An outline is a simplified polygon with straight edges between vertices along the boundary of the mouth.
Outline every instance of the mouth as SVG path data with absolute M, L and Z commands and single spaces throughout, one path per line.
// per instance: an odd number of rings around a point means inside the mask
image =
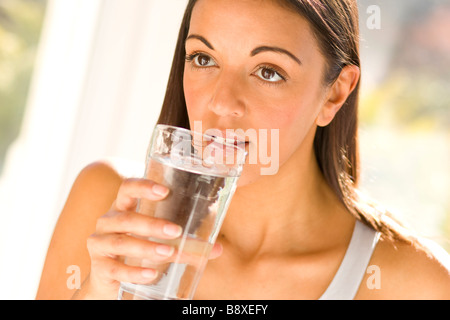
M 229 137 L 221 138 L 223 137 L 212 136 L 213 140 L 218 142 L 239 147 L 247 147 L 250 142 L 247 140 L 240 139 L 237 137 Z
M 227 144 L 231 144 L 237 146 L 247 145 L 249 142 L 248 137 L 242 136 L 231 130 L 221 130 L 219 135 L 216 135 L 212 134 L 213 140 L 223 142 Z
M 197 136 L 194 140 L 194 144 L 200 147 L 204 147 L 212 143 L 227 145 L 245 149 L 249 146 L 250 142 L 247 137 L 241 137 L 234 133 L 222 130 L 218 131 L 216 130 L 217 134 L 211 134 L 207 132 L 202 133 Z
M 250 142 L 248 141 L 244 141 L 234 140 L 233 144 L 236 146 L 245 146 L 245 147 L 249 145 Z

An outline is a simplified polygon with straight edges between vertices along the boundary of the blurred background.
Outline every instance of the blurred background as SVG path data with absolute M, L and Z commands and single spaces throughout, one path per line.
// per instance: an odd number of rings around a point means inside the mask
M 47 248 L 57 219 L 74 179 L 83 167 L 97 159 L 120 158 L 142 161 L 162 102 L 179 27 L 186 0 L 64 0 L 0 0 L 0 257 L 0 299 L 34 299 Z M 450 0 L 359 0 L 361 37 L 362 79 L 360 114 L 360 129 L 363 191 L 391 211 L 417 232 L 437 242 L 450 252 L 450 38 Z

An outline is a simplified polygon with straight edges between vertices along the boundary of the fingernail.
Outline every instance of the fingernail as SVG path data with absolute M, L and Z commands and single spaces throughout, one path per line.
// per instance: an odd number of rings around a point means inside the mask
M 170 246 L 164 245 L 160 245 L 156 247 L 156 252 L 160 255 L 168 257 L 172 255 L 174 252 L 175 248 Z
M 157 276 L 157 272 L 156 270 L 146 269 L 141 272 L 141 273 L 144 278 L 152 279 L 156 277 Z
M 172 237 L 176 237 L 180 236 L 182 232 L 182 228 L 180 226 L 171 224 L 166 224 L 163 228 L 163 232 L 167 235 Z
M 154 186 L 153 184 L 152 190 L 155 194 L 161 196 L 165 196 L 167 195 L 169 191 L 166 187 L 161 185 L 155 184 Z

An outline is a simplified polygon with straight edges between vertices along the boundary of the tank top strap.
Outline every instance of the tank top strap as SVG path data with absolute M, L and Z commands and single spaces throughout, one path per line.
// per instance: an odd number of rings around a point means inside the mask
M 328 288 L 318 300 L 352 300 L 355 296 L 359 288 L 366 271 L 370 259 L 378 241 L 380 234 L 360 221 L 358 219 L 355 224 L 353 234 L 349 245 L 339 268 Z

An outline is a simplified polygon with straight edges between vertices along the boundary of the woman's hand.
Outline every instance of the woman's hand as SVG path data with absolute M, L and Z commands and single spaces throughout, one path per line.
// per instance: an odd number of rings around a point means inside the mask
M 147 216 L 136 212 L 137 199 L 142 198 L 152 201 L 159 201 L 165 198 L 169 192 L 167 188 L 145 179 L 125 179 L 118 192 L 117 198 L 108 212 L 98 219 L 95 233 L 88 238 L 87 244 L 91 262 L 90 275 L 74 298 L 116 299 L 121 281 L 142 284 L 148 284 L 158 277 L 158 271 L 152 268 L 124 264 L 124 257 L 138 260 L 142 259 L 156 263 L 164 263 L 169 261 L 174 254 L 175 248 L 169 245 L 148 241 L 149 237 L 160 239 L 177 239 L 183 231 L 181 227 L 166 220 Z M 210 255 L 211 260 L 221 254 L 221 245 L 215 245 Z

